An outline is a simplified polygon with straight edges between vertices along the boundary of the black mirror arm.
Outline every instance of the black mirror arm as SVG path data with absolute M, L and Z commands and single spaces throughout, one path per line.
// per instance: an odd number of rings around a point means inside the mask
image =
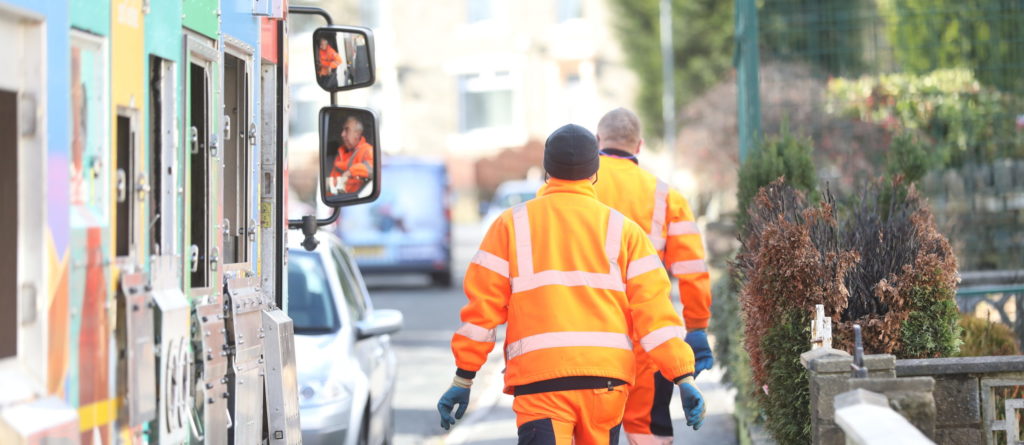
M 332 209 L 332 214 L 326 218 L 318 219 L 313 215 L 307 215 L 297 220 L 288 220 L 288 229 L 301 229 L 305 237 L 301 245 L 308 251 L 313 251 L 319 243 L 314 236 L 319 228 L 334 223 L 340 217 L 340 208 L 336 207 Z
M 288 9 L 289 14 L 312 15 L 318 15 L 325 19 L 328 26 L 333 26 L 334 24 L 333 19 L 329 12 L 322 8 L 306 6 L 289 6 Z M 331 92 L 330 95 L 330 102 L 332 106 L 337 106 L 336 93 Z
M 301 229 L 305 237 L 301 245 L 308 251 L 313 251 L 319 243 L 315 238 L 315 234 L 319 227 L 328 225 L 336 221 L 340 215 L 340 208 L 333 208 L 331 215 L 324 219 L 317 219 L 312 215 L 307 215 L 298 220 L 288 220 L 288 229 Z M 332 16 L 325 9 L 317 7 L 299 6 L 289 6 L 288 11 L 291 14 L 319 15 L 323 18 L 329 26 L 334 24 Z M 331 92 L 331 106 L 336 105 L 336 94 Z

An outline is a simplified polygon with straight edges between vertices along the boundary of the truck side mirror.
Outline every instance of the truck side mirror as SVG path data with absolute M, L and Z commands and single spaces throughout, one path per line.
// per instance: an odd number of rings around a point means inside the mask
M 314 64 L 318 85 L 326 91 L 335 92 L 371 86 L 375 81 L 374 50 L 372 32 L 369 28 L 348 26 L 329 26 L 318 28 L 313 34 L 313 46 Z
M 369 109 L 353 107 L 330 106 L 322 108 L 319 115 L 320 161 L 320 181 L 321 199 L 324 204 L 331 207 L 339 207 L 374 201 L 380 195 L 380 161 L 379 132 L 375 114 Z

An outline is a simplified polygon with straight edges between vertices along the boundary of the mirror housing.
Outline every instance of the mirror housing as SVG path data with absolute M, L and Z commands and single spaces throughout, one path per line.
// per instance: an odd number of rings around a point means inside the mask
M 361 340 L 376 336 L 395 333 L 401 329 L 403 325 L 403 315 L 400 311 L 392 309 L 378 309 L 370 312 L 364 320 L 355 323 L 357 334 L 357 339 Z
M 315 71 L 317 82 L 322 89 L 329 92 L 335 92 L 372 86 L 375 81 L 374 49 L 372 32 L 369 28 L 349 26 L 328 26 L 319 28 L 313 34 L 313 54 Z
M 379 134 L 376 116 L 373 111 L 365 108 L 332 106 L 321 108 L 319 116 L 320 155 L 320 187 L 321 201 L 326 205 L 334 208 L 375 201 L 379 195 L 381 183 Z

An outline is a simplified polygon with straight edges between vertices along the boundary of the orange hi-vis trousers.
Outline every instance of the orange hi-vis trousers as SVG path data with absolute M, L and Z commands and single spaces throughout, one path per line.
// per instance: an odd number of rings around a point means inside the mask
M 662 376 L 657 367 L 647 354 L 637 351 L 637 371 L 635 383 L 629 390 L 629 396 L 625 409 L 623 420 L 623 427 L 630 445 L 671 445 L 673 441 L 673 430 L 670 412 L 670 405 L 675 387 L 673 383 Z
M 627 396 L 627 385 L 621 385 L 611 388 L 587 389 L 546 392 L 516 396 L 513 403 L 513 409 L 517 417 L 519 445 L 617 445 L 622 418 Z

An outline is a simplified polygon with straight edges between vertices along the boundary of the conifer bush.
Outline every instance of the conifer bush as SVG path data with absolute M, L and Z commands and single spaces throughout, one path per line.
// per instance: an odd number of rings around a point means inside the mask
M 903 359 L 954 355 L 960 346 L 959 316 L 955 302 L 957 262 L 946 239 L 936 229 L 933 219 L 913 186 L 903 186 L 898 179 L 870 185 L 841 216 L 830 192 L 825 189 L 820 203 L 809 203 L 804 193 L 790 186 L 785 180 L 777 180 L 759 191 L 748 210 L 749 219 L 736 265 L 744 280 L 740 296 L 744 315 L 745 337 L 744 346 L 749 356 L 755 387 L 763 389 L 756 398 L 766 418 L 766 425 L 779 443 L 796 444 L 810 442 L 810 423 L 808 381 L 798 356 L 809 348 L 809 325 L 815 304 L 823 304 L 833 323 L 833 347 L 852 352 L 852 326 L 855 322 L 864 328 L 865 353 L 892 353 Z

